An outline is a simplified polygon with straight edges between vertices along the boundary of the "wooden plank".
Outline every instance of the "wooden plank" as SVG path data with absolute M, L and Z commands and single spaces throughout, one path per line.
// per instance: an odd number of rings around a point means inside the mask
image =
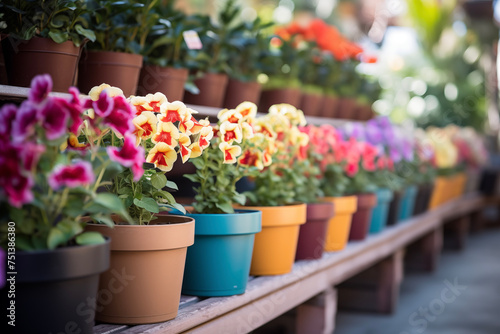
M 125 325 L 116 325 L 104 324 L 100 324 L 95 326 L 94 327 L 94 334 L 109 334 L 121 332 L 123 330 L 129 328 L 129 326 Z
M 321 259 L 299 261 L 295 263 L 292 272 L 286 275 L 257 277 L 248 282 L 246 293 L 237 296 L 210 298 L 200 301 L 182 308 L 176 318 L 163 323 L 135 326 L 123 331 L 123 333 L 177 333 L 204 329 L 224 333 L 217 328 L 226 328 L 234 332 L 234 322 L 230 319 L 239 318 L 243 319 L 253 313 L 255 318 L 248 322 L 249 327 L 242 326 L 238 328 L 254 328 L 270 320 L 332 286 L 340 283 L 387 257 L 440 226 L 447 217 L 458 212 L 465 214 L 469 211 L 477 209 L 483 203 L 477 195 L 455 200 L 418 216 L 388 228 L 381 233 L 368 236 L 366 240 L 349 243 L 344 250 L 337 252 L 325 253 Z M 264 312 L 268 306 L 273 310 Z M 282 299 L 287 301 L 283 303 L 277 303 Z M 229 326 L 224 323 L 233 324 Z
M 335 317 L 337 310 L 337 290 L 330 287 L 319 295 L 311 299 L 297 307 L 296 316 L 296 323 L 295 334 L 312 334 L 316 333 L 321 334 L 329 334 L 334 332 L 335 324 Z
M 443 245 L 443 230 L 442 226 L 440 226 L 407 247 L 405 257 L 405 269 L 412 271 L 418 271 L 433 272 L 437 268 Z

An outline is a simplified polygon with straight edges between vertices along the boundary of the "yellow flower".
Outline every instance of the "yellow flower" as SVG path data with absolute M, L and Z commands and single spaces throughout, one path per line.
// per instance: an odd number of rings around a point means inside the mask
M 238 142 L 236 143 L 241 143 L 243 135 L 242 134 L 242 129 L 240 125 L 236 123 L 231 123 L 228 121 L 224 121 L 220 126 L 219 130 L 221 138 L 224 142 L 226 142 L 230 144 L 234 141 Z
M 232 123 L 240 123 L 243 117 L 241 114 L 234 109 L 224 109 L 219 112 L 217 118 L 218 116 L 219 123 L 227 122 Z
M 234 110 L 242 116 L 242 120 L 250 120 L 254 119 L 257 113 L 257 107 L 254 103 L 246 101 L 241 103 Z
M 93 87 L 90 91 L 88 95 L 93 101 L 97 101 L 102 91 L 105 90 L 110 97 L 119 96 L 119 95 L 124 96 L 123 92 L 120 88 L 114 87 L 113 87 L 108 84 L 103 83 L 103 84 Z
M 157 130 L 157 119 L 154 113 L 150 111 L 144 111 L 138 116 L 133 119 L 133 123 L 135 126 L 134 134 L 136 135 L 138 143 L 139 143 L 141 139 L 145 140 L 152 137 Z
M 203 125 L 198 122 L 191 114 L 193 110 L 189 108 L 187 108 L 187 112 L 183 113 L 181 117 L 181 119 L 179 123 L 179 129 L 180 131 L 189 135 L 192 134 L 196 134 L 200 132 L 203 127 Z
M 224 156 L 224 163 L 229 164 L 234 163 L 237 161 L 237 157 L 241 154 L 241 147 L 236 145 L 232 145 L 227 142 L 221 142 L 219 145 L 219 149 L 223 152 Z
M 156 134 L 152 138 L 152 143 L 158 143 L 162 142 L 168 145 L 173 148 L 177 145 L 177 141 L 180 135 L 178 130 L 172 122 L 160 122 Z
M 198 142 L 199 146 L 200 149 L 203 150 L 209 146 L 210 145 L 210 141 L 213 137 L 213 130 L 211 126 L 206 126 L 204 127 L 203 127 L 199 134 Z
M 188 135 L 184 134 L 181 133 L 179 139 L 179 152 L 181 156 L 182 160 L 183 164 L 184 163 L 190 158 L 191 154 L 191 149 L 188 147 L 191 145 L 191 141 Z
M 156 167 L 163 171 L 168 172 L 173 168 L 173 165 L 177 158 L 177 154 L 174 148 L 171 147 L 165 143 L 159 142 L 151 149 L 146 159 L 147 162 L 154 163 Z
M 179 101 L 175 101 L 170 103 L 163 103 L 160 107 L 160 111 L 159 120 L 163 122 L 171 122 L 173 123 L 177 121 L 181 121 L 185 115 L 188 111 L 186 106 L 183 102 Z
M 191 152 L 190 158 L 195 158 L 201 156 L 201 155 L 203 151 L 200 147 L 199 142 L 193 142 L 189 147 L 189 148 Z

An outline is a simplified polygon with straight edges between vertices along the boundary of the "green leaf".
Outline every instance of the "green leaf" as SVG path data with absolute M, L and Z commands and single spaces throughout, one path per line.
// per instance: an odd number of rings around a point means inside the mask
M 66 33 L 55 30 L 51 30 L 49 33 L 50 38 L 55 42 L 58 43 L 62 43 L 68 40 L 68 34 Z
M 96 214 L 97 215 L 92 215 L 91 217 L 93 220 L 106 225 L 107 226 L 112 228 L 115 224 L 113 220 L 110 217 L 102 215 Z
M 220 209 L 225 213 L 234 213 L 234 209 L 231 204 L 230 202 L 224 202 L 222 203 L 216 203 L 216 206 Z
M 93 30 L 83 28 L 81 25 L 75 25 L 75 30 L 81 35 L 93 42 L 96 40 L 96 36 Z
M 167 185 L 167 180 L 166 176 L 162 173 L 156 173 L 151 176 L 151 182 L 154 188 L 155 188 L 159 190 L 163 188 Z
M 105 242 L 105 238 L 98 232 L 90 231 L 82 233 L 75 238 L 77 244 L 81 245 L 85 245 L 100 244 Z
M 47 241 L 47 247 L 50 249 L 54 249 L 58 246 L 65 243 L 67 241 L 64 233 L 59 229 L 55 227 L 50 230 Z
M 178 190 L 178 187 L 176 183 L 171 181 L 167 181 L 166 186 L 171 189 L 176 190 Z
M 236 193 L 233 196 L 233 201 L 241 205 L 245 205 L 246 203 L 246 196 L 244 194 Z
M 139 207 L 143 208 L 148 211 L 150 212 L 157 213 L 159 212 L 159 207 L 155 200 L 151 198 L 145 198 L 140 200 L 136 198 L 135 200 L 134 198 L 134 204 Z

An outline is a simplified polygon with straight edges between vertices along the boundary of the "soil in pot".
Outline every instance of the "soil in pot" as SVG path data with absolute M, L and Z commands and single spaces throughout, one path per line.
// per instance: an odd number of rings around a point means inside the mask
M 77 71 L 81 48 L 75 46 L 72 41 L 68 41 L 61 43 L 57 43 L 48 38 L 35 37 L 27 41 L 18 40 L 13 38 L 6 38 L 2 40 L 2 46 L 9 85 L 25 87 L 29 87 L 33 78 L 37 75 L 42 74 L 48 74 L 52 77 L 53 85 L 53 91 L 58 92 L 67 92 L 69 87 L 76 85 Z
M 154 65 L 145 65 L 141 68 L 137 91 L 137 95 L 144 96 L 150 93 L 153 94 L 157 92 L 162 92 L 167 97 L 168 101 L 182 101 L 184 96 L 184 86 L 188 78 L 188 69 L 184 68 L 162 67 Z
M 351 228 L 349 236 L 349 240 L 364 240 L 368 233 L 370 223 L 372 214 L 373 207 L 375 207 L 377 203 L 377 197 L 375 193 L 366 193 L 364 194 L 358 194 L 358 204 L 357 211 L 353 215 Z
M 327 230 L 329 221 L 334 215 L 334 203 L 330 201 L 324 201 L 326 202 L 314 203 L 307 203 L 307 218 L 306 223 L 300 226 L 299 235 L 295 260 L 314 259 L 320 259 L 323 253 Z
M 184 93 L 184 102 L 187 104 L 191 104 L 200 106 L 204 106 L 222 108 L 229 78 L 226 74 L 216 73 L 205 73 L 203 77 L 195 80 L 195 84 L 199 90 L 199 94 L 193 94 L 187 91 Z
M 96 319 L 102 322 L 121 324 L 138 324 L 153 323 L 170 320 L 176 317 L 179 305 L 187 247 L 192 245 L 194 241 L 194 218 L 182 216 L 161 216 L 148 225 L 116 225 L 112 228 L 99 224 L 88 224 L 86 230 L 97 231 L 111 238 L 111 261 L 109 270 L 102 274 L 100 280 L 100 288 L 108 291 L 98 299 L 97 306 Z

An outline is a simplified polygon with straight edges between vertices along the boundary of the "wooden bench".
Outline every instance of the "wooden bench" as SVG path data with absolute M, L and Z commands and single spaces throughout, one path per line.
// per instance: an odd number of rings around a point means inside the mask
M 402 279 L 403 257 L 406 247 L 420 240 L 422 249 L 428 249 L 423 255 L 428 268 L 436 266 L 436 246 L 428 246 L 438 244 L 443 224 L 478 211 L 483 207 L 486 199 L 474 192 L 388 228 L 378 234 L 370 235 L 363 241 L 350 242 L 343 251 L 325 253 L 321 259 L 297 261 L 289 274 L 277 276 L 250 277 L 246 293 L 237 296 L 210 298 L 203 298 L 183 296 L 177 317 L 167 322 L 154 324 L 131 326 L 100 324 L 95 327 L 95 333 L 212 333 L 246 333 L 254 330 L 296 307 L 297 323 L 296 329 L 310 328 L 307 319 L 313 319 L 317 329 L 313 332 L 322 332 L 333 327 L 333 317 L 335 313 L 337 292 L 334 287 L 338 287 L 339 307 L 346 303 L 347 296 L 369 296 L 372 311 L 391 312 L 395 307 L 400 283 Z M 360 298 L 361 302 L 358 306 L 350 299 L 348 307 L 356 309 L 366 309 L 366 299 Z M 348 292 L 342 292 L 343 285 L 348 287 Z M 354 284 L 347 284 L 352 277 Z

